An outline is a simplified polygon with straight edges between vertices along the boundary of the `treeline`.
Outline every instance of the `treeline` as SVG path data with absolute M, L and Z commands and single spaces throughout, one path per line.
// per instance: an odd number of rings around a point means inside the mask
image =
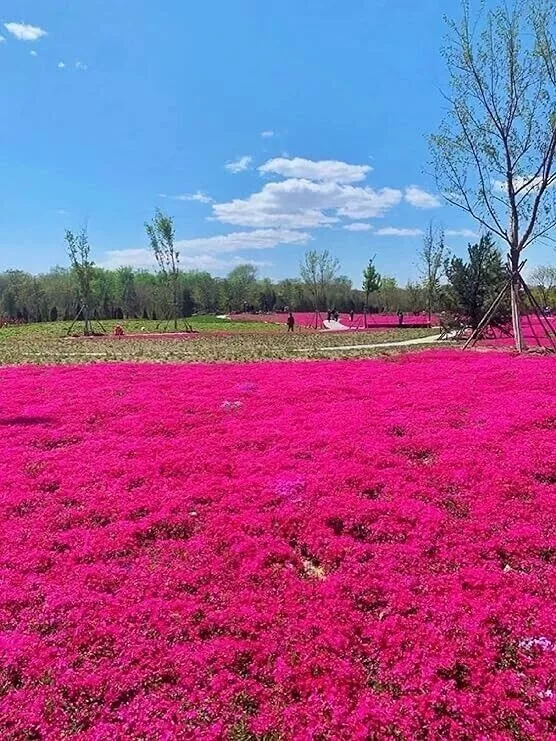
M 223 279 L 201 271 L 175 272 L 176 313 L 183 318 L 198 314 L 232 313 L 246 311 L 266 313 L 288 309 L 296 311 L 331 310 L 342 312 L 354 311 L 415 313 L 445 311 L 463 314 L 476 324 L 507 279 L 507 272 L 500 253 L 490 235 L 483 236 L 477 244 L 468 246 L 466 258 L 456 258 L 445 250 L 442 233 L 436 239 L 430 234 L 421 253 L 421 282 L 400 287 L 394 278 L 379 275 L 372 259 L 363 274 L 363 290 L 354 288 L 350 279 L 339 274 L 339 262 L 327 253 L 308 252 L 302 265 L 300 278 L 277 281 L 259 277 L 253 265 L 238 265 Z M 44 274 L 34 275 L 18 270 L 10 270 L 0 274 L 0 320 L 36 322 L 74 319 L 84 301 L 78 271 L 83 269 L 77 261 L 73 268 L 57 267 Z M 123 267 L 113 270 L 96 267 L 91 263 L 86 266 L 91 285 L 86 291 L 91 316 L 101 319 L 167 319 L 169 315 L 168 276 L 162 271 L 152 272 Z M 556 266 L 538 267 L 531 275 L 532 290 L 541 306 L 553 310 L 556 306 Z
M 258 277 L 256 269 L 250 265 L 240 265 L 223 278 L 214 277 L 207 272 L 181 272 L 179 276 L 179 312 L 184 318 L 197 313 L 223 313 L 244 311 L 265 312 L 279 311 L 287 308 L 298 311 L 310 311 L 314 309 L 314 300 L 309 286 L 299 279 L 287 279 L 275 282 Z M 31 322 L 70 320 L 75 317 L 80 304 L 77 280 L 72 269 L 57 267 L 47 273 L 34 275 L 18 270 L 10 270 L 0 274 L 0 314 L 3 318 Z M 92 267 L 92 313 L 99 318 L 125 319 L 132 318 L 159 319 L 165 317 L 166 309 L 163 281 L 160 274 L 123 267 L 116 270 Z M 426 302 L 423 289 L 410 283 L 405 287 L 399 287 L 394 278 L 383 277 L 380 290 L 372 295 L 369 302 L 369 311 L 391 311 L 419 312 L 425 309 Z M 333 279 L 327 287 L 327 302 L 339 311 L 362 311 L 365 304 L 365 292 L 353 288 L 352 282 L 344 275 Z

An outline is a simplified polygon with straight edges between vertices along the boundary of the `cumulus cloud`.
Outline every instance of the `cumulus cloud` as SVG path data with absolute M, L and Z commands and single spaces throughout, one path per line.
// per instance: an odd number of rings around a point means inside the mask
M 413 185 L 405 189 L 405 200 L 413 206 L 419 208 L 424 209 L 437 208 L 443 205 L 438 197 L 425 191 L 417 186 Z
M 542 176 L 514 176 L 514 189 L 520 198 L 535 192 L 542 184 L 543 180 Z M 507 181 L 495 180 L 493 186 L 494 190 L 507 195 Z M 556 186 L 556 178 L 549 185 L 548 187 L 552 187 Z
M 412 237 L 419 236 L 423 235 L 423 231 L 420 229 L 405 228 L 385 227 L 377 230 L 376 234 L 379 236 L 406 237 Z
M 271 264 L 265 261 L 250 260 L 231 254 L 247 250 L 262 250 L 275 248 L 279 245 L 295 244 L 300 246 L 307 243 L 313 238 L 309 234 L 296 231 L 270 230 L 256 230 L 249 232 L 238 232 L 221 235 L 176 241 L 176 246 L 180 253 L 180 266 L 185 269 L 193 269 L 218 270 L 231 267 L 238 263 L 249 263 L 261 266 Z M 129 249 L 107 251 L 103 260 L 98 262 L 101 267 L 114 268 L 124 265 L 139 268 L 151 268 L 156 265 L 151 250 L 143 248 Z M 229 255 L 225 259 L 218 255 Z
M 22 23 L 10 22 L 8 23 L 4 23 L 4 28 L 13 36 L 17 39 L 23 41 L 35 41 L 47 35 L 47 33 L 43 28 Z
M 214 199 L 207 194 L 199 190 L 195 193 L 191 194 L 171 195 L 163 194 L 159 194 L 160 197 L 173 200 L 182 201 L 193 201 L 202 203 L 207 204 L 212 203 Z
M 266 131 L 262 131 L 260 135 L 261 135 L 262 138 L 272 138 L 275 134 L 276 133 L 272 130 L 264 130 Z
M 61 62 L 58 63 L 57 67 L 60 69 L 65 69 L 66 65 L 65 63 L 61 61 Z
M 316 182 L 305 179 L 292 179 L 266 184 L 261 191 L 251 195 L 246 199 L 235 199 L 226 203 L 218 203 L 213 206 L 213 215 L 216 220 L 238 226 L 258 227 L 307 228 L 311 228 L 336 224 L 342 217 L 361 219 L 383 216 L 390 208 L 401 201 L 403 195 L 400 191 L 387 188 L 378 191 L 368 187 L 359 187 L 332 182 Z
M 234 232 L 223 235 L 185 240 L 181 240 L 176 243 L 182 254 L 192 251 L 212 253 L 231 253 L 244 250 L 252 250 L 271 249 L 279 245 L 291 244 L 302 245 L 312 240 L 311 235 L 303 232 L 281 229 L 260 229 L 248 232 Z
M 77 70 L 86 71 L 88 70 L 88 65 L 78 60 L 78 61 L 75 62 L 75 67 Z
M 239 264 L 249 264 L 258 267 L 272 266 L 272 262 L 246 259 L 242 259 L 237 256 L 230 258 L 223 258 L 208 254 L 197 254 L 180 256 L 180 266 L 186 270 L 205 270 L 215 274 L 228 272 Z M 98 266 L 106 268 L 113 269 L 124 266 L 139 269 L 152 269 L 157 266 L 149 249 L 131 249 L 123 250 L 106 251 L 104 259 L 96 261 Z
M 296 178 L 314 181 L 326 181 L 340 183 L 350 183 L 363 181 L 373 168 L 367 165 L 352 165 L 341 161 L 329 160 L 314 161 L 302 158 L 291 158 L 282 157 L 272 159 L 258 168 L 261 174 L 276 174 L 288 178 Z
M 228 162 L 225 166 L 226 170 L 234 174 L 236 174 L 247 170 L 250 166 L 253 158 L 250 156 L 247 155 L 240 157 L 233 161 Z
M 343 228 L 345 230 L 353 232 L 361 232 L 373 230 L 373 226 L 367 223 L 355 222 L 356 223 L 346 224 Z
M 446 230 L 445 235 L 451 237 L 477 238 L 480 235 L 472 230 L 468 229 L 462 229 L 458 230 Z
M 5 42 L 5 38 L 4 37 L 0 35 L 0 43 Z
M 38 56 L 38 54 L 35 50 L 31 50 L 30 53 L 30 55 L 34 57 Z

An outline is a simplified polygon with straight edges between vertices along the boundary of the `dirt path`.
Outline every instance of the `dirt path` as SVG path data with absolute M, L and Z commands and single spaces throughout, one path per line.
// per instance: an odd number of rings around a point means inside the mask
M 371 344 L 363 344 L 339 346 L 323 347 L 318 348 L 319 352 L 333 352 L 367 349 L 373 349 L 410 346 L 414 345 L 429 344 L 435 343 L 440 339 L 441 335 L 435 335 L 433 336 L 425 337 L 406 340 Z M 304 348 L 295 350 L 298 352 L 310 352 L 313 348 Z

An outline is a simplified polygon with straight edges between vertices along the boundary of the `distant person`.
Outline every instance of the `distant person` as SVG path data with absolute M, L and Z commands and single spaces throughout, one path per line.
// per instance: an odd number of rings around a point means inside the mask
M 287 320 L 287 324 L 288 332 L 292 332 L 294 331 L 295 321 L 293 314 L 290 312 L 288 315 Z
M 332 315 L 332 311 L 329 309 L 327 312 L 327 321 L 331 321 Z
M 349 315 L 350 317 L 350 321 L 353 322 L 354 320 L 354 311 L 353 307 L 350 311 Z
M 403 324 L 404 315 L 401 309 L 397 311 L 398 320 L 398 324 L 400 327 L 404 325 Z
M 333 311 L 333 318 L 335 322 L 338 322 L 339 318 L 339 314 L 337 310 L 335 308 Z

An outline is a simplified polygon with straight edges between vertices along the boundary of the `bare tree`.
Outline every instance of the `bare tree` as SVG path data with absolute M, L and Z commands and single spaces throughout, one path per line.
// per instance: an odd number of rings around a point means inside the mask
M 84 227 L 79 233 L 74 233 L 70 230 L 66 230 L 65 238 L 72 271 L 76 276 L 80 306 L 74 321 L 67 332 L 69 333 L 81 315 L 84 322 L 84 334 L 88 336 L 93 334 L 91 319 L 92 289 L 94 263 L 90 260 L 90 247 L 87 232 Z
M 492 9 L 484 9 L 477 18 L 472 18 L 468 0 L 464 0 L 462 21 L 449 21 L 450 36 L 445 53 L 450 79 L 450 92 L 446 97 L 449 111 L 438 133 L 430 139 L 437 182 L 447 201 L 467 212 L 486 229 L 501 238 L 508 246 L 510 276 L 507 289 L 511 292 L 512 318 L 516 347 L 521 351 L 523 343 L 519 314 L 519 291 L 528 291 L 520 272 L 523 251 L 536 240 L 546 237 L 556 224 L 555 194 L 551 187 L 556 181 L 555 163 L 556 145 L 556 0 L 509 0 Z
M 328 300 L 328 296 L 331 286 L 338 274 L 340 267 L 338 259 L 332 256 L 327 249 L 321 253 L 314 250 L 309 250 L 305 254 L 300 266 L 300 274 L 301 278 L 306 285 L 312 299 L 316 314 L 323 309 Z
M 444 239 L 444 232 L 442 228 L 435 227 L 431 221 L 423 238 L 423 245 L 419 252 L 419 266 L 423 287 L 425 294 L 429 324 L 432 323 L 432 313 L 435 309 L 445 262 L 447 256 L 447 252 Z
M 541 301 L 543 307 L 550 307 L 556 299 L 556 266 L 538 266 L 531 274 L 530 278 L 532 286 L 537 288 Z
M 175 331 L 178 327 L 180 279 L 179 260 L 179 253 L 175 248 L 175 231 L 172 217 L 168 216 L 159 209 L 157 209 L 151 223 L 146 223 L 145 228 L 150 241 L 153 254 L 158 265 L 171 317 Z

